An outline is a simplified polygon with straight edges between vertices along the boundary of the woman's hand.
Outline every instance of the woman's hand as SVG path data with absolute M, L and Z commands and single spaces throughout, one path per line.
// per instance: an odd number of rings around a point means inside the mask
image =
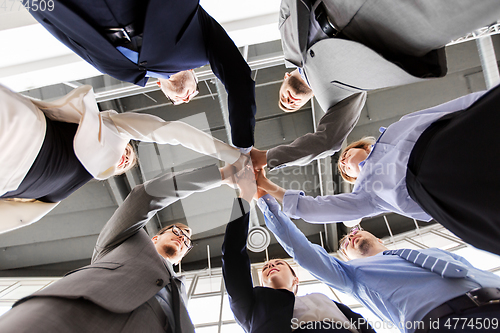
M 285 192 L 285 190 L 274 183 L 265 176 L 265 172 L 262 170 L 256 174 L 257 176 L 257 183 L 258 189 L 259 189 L 266 193 L 262 194 L 263 195 L 267 193 L 275 197 L 278 201 L 282 202 Z

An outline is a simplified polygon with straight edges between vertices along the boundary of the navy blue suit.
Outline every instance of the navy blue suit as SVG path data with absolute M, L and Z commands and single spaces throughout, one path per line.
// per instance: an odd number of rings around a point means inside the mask
M 229 297 L 230 306 L 237 322 L 249 333 L 287 333 L 292 331 L 292 322 L 295 298 L 293 293 L 284 289 L 274 289 L 266 287 L 253 287 L 251 275 L 250 260 L 248 256 L 246 246 L 249 222 L 249 213 L 242 214 L 240 207 L 245 206 L 249 211 L 249 205 L 245 200 L 237 199 L 234 204 L 231 219 L 227 226 L 222 250 L 223 272 L 225 284 Z M 335 302 L 343 314 L 354 323 L 358 322 L 364 323 L 358 319 L 364 318 L 352 311 L 345 305 Z M 358 328 L 359 333 L 376 333 L 368 323 Z M 334 331 L 350 333 L 347 329 L 340 328 Z M 328 332 L 333 330 L 320 330 L 315 332 Z
M 255 84 L 251 77 L 251 71 L 235 45 L 224 30 L 199 4 L 199 0 L 151 0 L 147 1 L 131 0 L 91 0 L 87 1 L 67 0 L 55 0 L 54 11 L 31 11 L 32 15 L 52 34 L 81 57 L 100 71 L 117 79 L 143 86 L 147 83 L 146 71 L 151 71 L 171 74 L 209 64 L 214 73 L 223 83 L 228 94 L 229 117 L 233 144 L 239 147 L 250 147 L 254 144 L 253 136 L 255 121 Z M 105 28 L 125 26 L 132 23 L 143 24 L 143 40 L 137 65 L 132 62 L 118 51 L 102 33 Z

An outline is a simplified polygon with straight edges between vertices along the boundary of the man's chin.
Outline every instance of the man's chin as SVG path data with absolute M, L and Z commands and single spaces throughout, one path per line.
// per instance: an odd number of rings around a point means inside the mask
M 170 258 L 172 258 L 177 257 L 179 252 L 178 247 L 171 245 L 167 245 L 163 248 L 164 251 L 164 255 Z

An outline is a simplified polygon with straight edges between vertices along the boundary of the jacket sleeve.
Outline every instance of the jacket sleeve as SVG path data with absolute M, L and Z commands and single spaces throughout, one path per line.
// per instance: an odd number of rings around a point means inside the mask
M 231 216 L 231 222 L 228 223 L 222 247 L 222 267 L 225 284 L 229 297 L 230 307 L 238 323 L 248 332 L 250 328 L 249 324 L 252 314 L 254 305 L 253 286 L 251 272 L 250 260 L 247 251 L 246 245 L 248 233 L 249 219 L 249 213 L 243 213 L 248 210 L 248 203 L 242 199 L 236 199 L 233 205 L 233 210 Z
M 203 33 L 209 61 L 212 70 L 224 85 L 228 96 L 229 121 L 231 126 L 231 131 L 232 143 L 239 148 L 247 148 L 254 145 L 254 133 L 256 108 L 255 99 L 255 83 L 251 77 L 251 71 L 248 65 L 245 61 L 234 43 L 220 25 L 208 14 L 200 7 L 199 15 L 203 29 Z
M 316 159 L 323 158 L 340 150 L 342 144 L 357 123 L 366 100 L 366 93 L 362 92 L 350 96 L 329 108 L 318 124 L 316 132 L 303 135 L 288 145 L 280 145 L 267 151 L 267 164 L 269 168 L 281 167 L 295 165 L 305 165 Z
M 107 113 L 120 133 L 126 135 L 128 138 L 145 142 L 155 142 L 161 144 L 181 145 L 187 148 L 202 154 L 211 156 L 230 164 L 236 162 L 240 155 L 238 150 L 202 131 L 188 124 L 178 121 L 166 121 L 154 115 L 134 113 L 119 113 L 109 112 Z
M 354 286 L 353 282 L 349 277 L 349 265 L 328 254 L 325 249 L 318 245 L 312 244 L 290 219 L 279 209 L 279 205 L 274 198 L 267 194 L 258 200 L 258 205 L 263 213 L 267 227 L 272 231 L 278 241 L 289 255 L 301 266 L 307 270 L 316 278 L 335 288 L 344 292 L 351 293 Z
M 219 186 L 221 178 L 217 165 L 209 166 L 177 173 L 168 173 L 135 187 L 105 225 L 99 235 L 92 258 L 92 262 L 97 260 L 143 228 L 153 215 L 158 211 L 180 199 L 184 198 L 195 192 L 201 192 Z

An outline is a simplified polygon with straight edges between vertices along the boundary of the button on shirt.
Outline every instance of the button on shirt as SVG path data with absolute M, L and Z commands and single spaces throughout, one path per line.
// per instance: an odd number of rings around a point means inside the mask
M 334 195 L 313 197 L 305 196 L 304 191 L 292 190 L 286 190 L 283 201 L 283 211 L 292 218 L 301 218 L 311 223 L 338 222 L 348 221 L 377 215 L 382 213 L 393 212 L 412 218 L 425 221 L 429 221 L 433 218 L 423 211 L 417 203 L 410 198 L 406 186 L 406 177 L 407 165 L 410 154 L 417 140 L 427 127 L 446 114 L 466 109 L 486 92 L 479 92 L 467 95 L 447 103 L 431 108 L 406 115 L 397 122 L 388 127 L 374 146 L 368 157 L 361 165 L 360 174 L 351 193 L 345 193 Z
M 442 259 L 463 264 L 470 270 L 467 278 L 453 279 L 443 278 L 439 275 L 416 265 L 398 256 L 391 256 L 380 253 L 372 257 L 344 262 L 328 254 L 321 246 L 311 243 L 287 216 L 281 211 L 278 202 L 268 194 L 258 200 L 258 205 L 264 214 L 267 227 L 274 233 L 279 242 L 290 256 L 301 266 L 309 271 L 312 275 L 330 286 L 343 292 L 351 294 L 362 304 L 368 308 L 382 320 L 389 321 L 399 327 L 401 331 L 410 333 L 415 330 L 407 322 L 413 323 L 419 321 L 430 311 L 445 302 L 476 288 L 487 287 L 500 288 L 500 278 L 492 273 L 480 270 L 474 267 L 463 257 L 437 248 L 425 249 L 420 252 Z

